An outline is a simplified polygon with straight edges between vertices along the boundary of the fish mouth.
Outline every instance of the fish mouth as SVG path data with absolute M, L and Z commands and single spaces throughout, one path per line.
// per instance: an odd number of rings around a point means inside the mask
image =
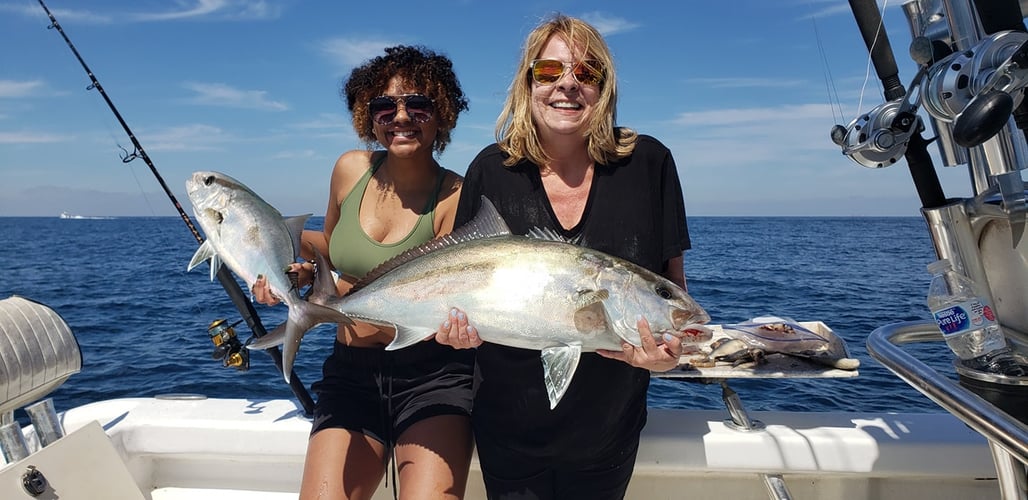
M 674 308 L 671 312 L 671 323 L 674 329 L 680 331 L 692 325 L 704 324 L 710 320 L 709 316 L 704 312 L 700 314 L 693 310 L 681 308 Z
M 670 333 L 679 338 L 684 342 L 692 342 L 696 343 L 705 342 L 711 340 L 713 336 L 713 330 L 703 325 L 711 319 L 706 313 L 698 314 L 692 310 L 676 308 L 672 310 L 671 317 L 671 321 L 674 331 Z

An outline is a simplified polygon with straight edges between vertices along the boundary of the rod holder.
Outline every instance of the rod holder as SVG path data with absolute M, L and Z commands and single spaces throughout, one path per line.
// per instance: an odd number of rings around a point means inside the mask
M 4 461 L 8 464 L 24 459 L 30 455 L 29 449 L 20 425 L 16 422 L 11 422 L 0 426 L 0 454 L 2 454 Z
M 64 429 L 56 413 L 52 398 L 47 398 L 26 407 L 24 409 L 29 416 L 36 434 L 39 439 L 41 446 L 46 447 L 59 439 L 65 435 Z

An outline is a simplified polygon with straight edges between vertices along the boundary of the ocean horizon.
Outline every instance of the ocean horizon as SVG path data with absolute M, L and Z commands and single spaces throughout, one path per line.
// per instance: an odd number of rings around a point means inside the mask
M 83 368 L 52 394 L 59 410 L 102 399 L 176 393 L 194 393 L 214 397 L 261 399 L 294 397 L 266 353 L 254 352 L 247 372 L 225 367 L 212 356 L 214 348 L 205 329 L 216 318 L 236 322 L 240 317 L 221 285 L 210 281 L 206 264 L 187 273 L 186 266 L 199 244 L 179 216 L 161 216 L 65 219 L 56 216 L 0 217 L 0 231 L 6 236 L 0 255 L 8 270 L 0 276 L 0 299 L 14 294 L 46 304 L 64 317 L 77 337 L 83 356 Z M 924 267 L 936 257 L 923 219 L 911 216 L 691 216 L 688 223 L 694 247 L 685 254 L 685 270 L 690 294 L 711 314 L 713 324 L 735 323 L 770 314 L 800 321 L 821 321 L 846 341 L 851 356 L 861 360 L 858 377 L 835 379 L 738 379 L 729 381 L 748 410 L 879 412 L 945 412 L 867 355 L 865 339 L 874 329 L 893 322 L 931 319 L 924 298 L 930 277 Z M 719 385 L 654 379 L 649 394 L 649 406 L 656 408 L 725 409 Z M 334 328 L 325 324 L 307 334 L 296 361 L 296 373 L 307 388 L 320 377 L 320 366 L 331 349 Z M 938 371 L 952 371 L 950 352 L 942 342 L 904 347 Z M 257 313 L 268 331 L 284 321 L 286 308 L 257 305 Z M 244 323 L 235 327 L 242 341 L 251 335 Z M 323 217 L 312 217 L 307 228 L 320 229 Z

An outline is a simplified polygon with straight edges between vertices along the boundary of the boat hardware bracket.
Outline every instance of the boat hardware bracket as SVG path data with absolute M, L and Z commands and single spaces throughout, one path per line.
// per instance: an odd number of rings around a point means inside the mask
M 724 420 L 724 424 L 731 429 L 741 432 L 766 432 L 766 425 L 762 422 L 749 417 L 738 394 L 730 388 L 726 379 L 718 379 L 722 389 L 722 397 L 731 418 Z M 767 489 L 769 496 L 772 500 L 791 500 L 792 496 L 785 483 L 784 477 L 780 474 L 760 473 L 759 476 Z
M 34 465 L 29 465 L 22 476 L 22 484 L 26 492 L 33 497 L 37 497 L 43 494 L 47 489 L 49 483 L 43 474 Z
M 722 389 L 722 398 L 725 403 L 731 418 L 724 420 L 725 425 L 735 430 L 743 432 L 756 432 L 763 431 L 767 428 L 764 423 L 758 420 L 751 419 L 746 412 L 741 400 L 736 392 L 728 386 L 727 380 L 721 379 L 719 382 Z

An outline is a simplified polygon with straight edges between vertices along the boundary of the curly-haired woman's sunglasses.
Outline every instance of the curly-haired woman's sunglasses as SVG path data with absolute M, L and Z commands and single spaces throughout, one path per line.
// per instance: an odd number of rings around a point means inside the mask
M 413 123 L 424 123 L 432 119 L 434 111 L 434 101 L 423 94 L 402 94 L 404 95 L 392 96 L 384 95 L 372 98 L 368 104 L 369 112 L 374 122 L 383 125 L 390 123 L 395 119 L 399 106 L 402 105 Z
M 531 68 L 532 76 L 535 82 L 542 85 L 551 85 L 561 79 L 569 68 L 576 81 L 586 85 L 599 85 L 603 80 L 603 73 L 602 64 L 595 60 L 585 60 L 575 63 L 571 63 L 553 59 L 536 59 L 531 62 Z

